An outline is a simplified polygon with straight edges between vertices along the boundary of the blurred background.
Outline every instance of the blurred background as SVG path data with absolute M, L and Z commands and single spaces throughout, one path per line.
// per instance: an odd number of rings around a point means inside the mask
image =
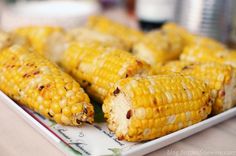
M 9 30 L 26 25 L 59 25 L 65 27 L 65 28 L 76 27 L 83 25 L 88 16 L 96 14 L 103 14 L 113 19 L 133 27 L 137 27 L 146 31 L 161 27 L 164 23 L 169 21 L 176 22 L 194 33 L 214 38 L 235 48 L 236 38 L 236 14 L 235 10 L 236 4 L 235 0 L 157 0 L 76 0 L 72 1 L 54 0 L 1 0 L 0 5 L 1 25 L 2 29 Z

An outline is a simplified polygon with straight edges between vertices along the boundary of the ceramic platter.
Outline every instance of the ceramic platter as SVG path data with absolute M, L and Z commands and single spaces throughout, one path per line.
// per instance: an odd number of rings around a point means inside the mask
M 106 123 L 99 119 L 102 116 L 99 112 L 99 107 L 95 109 L 96 113 L 101 115 L 96 116 L 95 120 L 98 120 L 92 125 L 86 124 L 81 127 L 75 127 L 63 126 L 55 123 L 26 108 L 20 106 L 13 101 L 7 96 L 4 93 L 0 92 L 0 101 L 8 106 L 17 113 L 34 128 L 40 133 L 44 136 L 53 144 L 57 147 L 67 155 L 71 156 L 84 155 L 125 155 L 129 156 L 134 155 L 143 155 L 159 149 L 166 146 L 178 141 L 217 124 L 234 116 L 236 116 L 236 108 L 231 109 L 218 115 L 211 117 L 201 122 L 165 136 L 154 140 L 140 143 L 133 143 L 122 141 L 117 140 L 113 133 L 108 130 L 106 126 Z

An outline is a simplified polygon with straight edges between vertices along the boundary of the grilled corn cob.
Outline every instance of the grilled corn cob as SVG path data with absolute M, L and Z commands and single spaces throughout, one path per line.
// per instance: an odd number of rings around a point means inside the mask
M 88 27 L 89 27 L 95 30 L 99 31 L 103 33 L 109 34 L 121 39 L 127 46 L 130 50 L 132 46 L 132 45 L 138 41 L 143 37 L 143 33 L 142 32 L 128 27 L 124 25 L 120 24 L 105 17 L 99 16 L 92 16 L 91 18 L 90 16 L 88 23 Z
M 102 33 L 88 28 L 74 28 L 76 29 L 69 30 L 67 31 L 67 35 L 71 38 L 69 39 L 74 41 L 81 42 L 92 43 L 96 42 L 98 44 L 103 45 L 106 47 L 113 47 L 119 49 L 128 50 L 128 47 L 120 39 L 115 37 L 111 35 Z
M 86 122 L 93 123 L 93 108 L 88 97 L 78 83 L 70 77 L 70 76 L 63 72 L 55 65 L 36 53 L 31 51 L 23 46 L 14 45 L 4 49 L 0 53 L 0 89 L 6 94 L 14 100 L 23 105 L 26 106 L 42 115 L 59 123 L 67 125 L 78 125 L 82 122 Z
M 185 46 L 195 45 L 196 46 L 209 48 L 219 50 L 225 49 L 225 46 L 221 43 L 215 40 L 209 38 L 196 35 L 192 34 L 180 26 L 177 25 L 173 23 L 166 23 L 162 28 L 162 30 L 169 32 L 173 32 L 176 33 L 183 38 L 185 42 Z
M 149 65 L 137 59 L 129 53 L 118 49 L 100 47 L 102 46 L 95 44 L 75 43 L 71 43 L 66 51 L 63 56 L 61 63 L 62 67 L 64 67 L 67 72 L 72 74 L 73 77 L 77 80 L 90 96 L 96 99 L 97 101 L 102 102 L 106 95 L 109 88 L 112 87 L 115 82 L 123 78 L 129 77 L 131 76 L 145 74 L 149 72 Z
M 42 55 L 55 62 L 57 62 L 64 51 L 66 47 L 66 43 L 70 40 L 69 39 L 66 35 L 63 29 L 59 27 L 41 26 L 28 26 L 30 27 L 25 27 L 19 28 L 13 32 L 16 33 L 16 34 L 26 38 L 29 40 L 30 44 L 35 50 L 36 51 Z
M 161 29 L 162 30 L 166 31 L 167 32 L 172 32 L 177 34 L 183 38 L 185 42 L 186 45 L 191 43 L 193 35 L 192 37 L 192 34 L 182 27 L 177 25 L 178 24 L 172 23 L 167 23 L 163 25 Z
M 219 63 L 232 65 L 235 69 L 236 67 L 236 52 L 231 52 L 228 50 L 216 50 L 204 47 L 194 46 L 190 46 L 186 47 L 180 57 L 181 60 L 193 62 L 217 62 Z
M 139 42 L 133 46 L 133 51 L 134 55 L 152 65 L 153 65 L 159 62 L 165 62 L 171 60 L 178 59 L 178 58 L 181 53 L 184 46 L 184 40 L 181 36 L 174 32 L 171 32 L 162 30 L 160 31 L 154 31 L 150 32 Z
M 118 139 L 124 139 L 128 141 L 141 141 L 148 140 L 163 136 L 170 133 L 199 122 L 204 119 L 210 114 L 212 102 L 209 89 L 202 81 L 199 81 L 189 76 L 185 76 L 177 74 L 172 74 L 168 75 L 164 75 L 143 77 L 134 77 L 120 80 L 111 88 L 106 98 L 102 107 L 108 122 L 108 128 L 115 133 Z
M 233 107 L 236 102 L 236 81 L 235 72 L 232 66 L 228 65 L 224 65 L 213 62 L 201 63 L 194 63 L 183 61 L 171 61 L 161 66 L 160 65 L 158 70 L 157 68 L 157 74 L 158 72 L 161 74 L 171 72 L 181 72 L 184 74 L 192 76 L 199 79 L 203 81 L 208 85 L 212 92 L 213 96 L 214 98 L 215 96 L 215 101 L 213 105 L 212 106 L 212 114 L 217 114 L 222 112 L 228 109 Z
M 0 50 L 5 48 L 13 44 L 17 44 L 27 46 L 29 45 L 28 40 L 25 38 L 20 36 L 13 33 L 9 33 L 2 31 L 0 31 Z

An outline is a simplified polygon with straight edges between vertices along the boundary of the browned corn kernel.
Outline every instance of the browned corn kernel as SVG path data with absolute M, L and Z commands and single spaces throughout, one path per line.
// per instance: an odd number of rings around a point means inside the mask
M 28 49 L 23 46 L 14 45 L 10 47 L 3 49 L 0 53 L 0 88 L 3 92 L 14 100 L 23 105 L 41 114 L 42 115 L 59 123 L 67 125 L 78 125 L 82 122 L 87 122 L 92 123 L 94 111 L 92 106 L 88 97 L 78 83 L 74 80 L 68 75 L 60 70 L 57 66 L 47 60 L 38 54 Z
M 119 139 L 124 139 L 128 141 L 143 141 L 152 139 L 163 136 L 170 133 L 199 122 L 206 118 L 211 112 L 212 101 L 209 88 L 201 81 L 197 80 L 190 76 L 185 76 L 178 74 L 171 74 L 167 75 L 163 75 L 143 77 L 134 77 L 120 80 L 110 89 L 109 93 L 104 102 L 103 106 L 103 110 L 107 119 L 109 129 L 114 132 Z
M 71 43 L 66 51 L 63 56 L 63 59 L 61 60 L 61 64 L 66 70 L 69 73 L 77 80 L 90 96 L 94 98 L 98 101 L 102 102 L 106 95 L 108 90 L 112 87 L 114 83 L 123 78 L 139 75 L 145 74 L 149 73 L 150 66 L 144 62 L 140 61 L 128 52 L 117 49 L 109 48 L 105 48 L 99 45 L 95 44 L 75 43 Z

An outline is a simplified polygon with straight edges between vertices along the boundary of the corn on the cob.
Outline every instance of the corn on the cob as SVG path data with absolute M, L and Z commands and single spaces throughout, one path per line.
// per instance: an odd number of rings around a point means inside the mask
M 69 39 L 75 41 L 79 42 L 92 43 L 96 42 L 98 44 L 102 45 L 106 47 L 113 47 L 119 49 L 128 50 L 128 47 L 118 38 L 114 36 L 107 34 L 102 33 L 88 28 L 84 28 L 80 27 L 82 28 L 77 28 L 70 30 L 69 30 L 65 33 L 71 38 Z
M 139 42 L 133 46 L 133 51 L 134 55 L 152 65 L 153 65 L 159 62 L 165 62 L 171 60 L 178 59 L 178 58 L 181 53 L 184 46 L 184 40 L 181 36 L 174 32 L 170 32 L 162 30 L 160 31 L 154 31 L 150 32 Z
M 41 114 L 42 115 L 59 123 L 67 125 L 78 125 L 83 122 L 87 122 L 92 123 L 94 111 L 92 106 L 88 97 L 78 83 L 70 77 L 70 76 L 63 72 L 55 65 L 36 53 L 31 51 L 23 46 L 14 45 L 4 49 L 0 53 L 0 89 L 11 98 L 19 103 L 28 107 Z
M 112 87 L 104 101 L 103 110 L 107 119 L 109 129 L 114 132 L 119 139 L 124 139 L 128 141 L 141 141 L 148 140 L 166 135 L 167 134 L 199 122 L 207 117 L 211 110 L 212 101 L 208 87 L 201 81 L 199 81 L 189 76 L 185 76 L 177 74 L 172 74 L 168 75 L 164 75 L 143 77 L 134 77 L 120 80 Z
M 121 39 L 129 48 L 130 50 L 132 46 L 132 45 L 138 41 L 143 37 L 143 33 L 142 32 L 126 26 L 111 20 L 105 17 L 99 16 L 92 16 L 91 18 L 90 16 L 88 23 L 88 27 L 89 27 L 95 30 L 99 31 L 103 33 L 109 34 Z
M 198 35 L 193 35 L 192 38 L 192 42 L 188 44 L 191 45 L 202 47 L 204 47 L 214 50 L 225 50 L 226 48 L 223 44 L 217 41 L 207 37 L 197 36 Z
M 177 34 L 183 38 L 184 40 L 186 45 L 191 43 L 193 35 L 192 37 L 192 34 L 182 27 L 177 25 L 178 24 L 172 23 L 167 23 L 163 25 L 161 29 L 167 32 L 173 32 Z
M 9 33 L 2 31 L 0 31 L 0 50 L 12 45 L 13 44 L 15 44 L 27 46 L 29 45 L 28 40 L 25 38 L 20 36 L 13 33 Z
M 184 50 L 180 57 L 181 60 L 193 62 L 216 62 L 224 64 L 228 64 L 231 65 L 236 68 L 236 52 L 231 52 L 228 50 L 217 50 L 204 47 L 194 46 L 189 46 L 185 48 L 184 49 Z
M 165 64 L 161 66 L 160 65 L 158 70 L 157 68 L 157 73 L 161 74 L 171 72 L 180 72 L 184 74 L 192 76 L 203 81 L 208 85 L 212 92 L 213 96 L 214 98 L 215 96 L 215 101 L 213 105 L 212 106 L 212 114 L 217 114 L 222 112 L 228 109 L 233 107 L 236 102 L 236 97 L 235 99 L 236 91 L 236 81 L 235 72 L 232 66 L 228 65 L 219 64 L 214 62 L 198 63 L 194 63 L 183 61 L 173 61 Z
M 162 30 L 169 32 L 174 32 L 181 36 L 184 40 L 185 42 L 185 46 L 195 45 L 196 46 L 209 48 L 219 50 L 225 49 L 225 46 L 221 43 L 215 40 L 211 39 L 207 37 L 204 37 L 192 34 L 188 32 L 188 31 L 181 27 L 173 23 L 166 23 L 162 28 Z
M 73 77 L 77 80 L 90 96 L 96 99 L 97 101 L 102 102 L 106 95 L 109 88 L 112 87 L 115 82 L 123 78 L 129 77 L 131 76 L 144 74 L 149 72 L 149 66 L 144 62 L 140 61 L 128 52 L 117 49 L 109 48 L 105 48 L 95 44 L 91 45 L 92 44 L 78 43 L 71 43 L 66 51 L 63 56 L 61 63 L 62 67 L 64 67 L 67 72 L 71 73 Z
M 37 52 L 55 62 L 57 62 L 64 51 L 66 47 L 66 43 L 70 40 L 68 39 L 63 29 L 59 27 L 43 26 L 30 26 L 28 27 L 24 27 L 16 29 L 14 32 L 15 33 L 28 39 L 30 43 L 30 44 Z

